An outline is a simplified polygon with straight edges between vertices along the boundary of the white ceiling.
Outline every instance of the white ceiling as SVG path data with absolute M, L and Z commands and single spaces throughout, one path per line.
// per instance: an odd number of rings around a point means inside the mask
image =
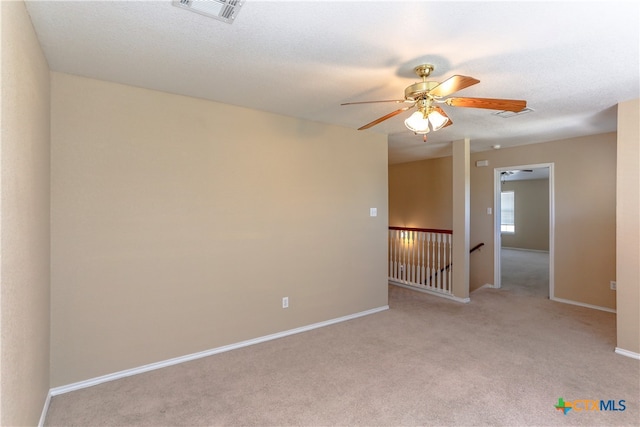
M 428 135 L 428 143 L 404 128 L 403 120 L 411 113 L 406 112 L 365 131 L 389 134 L 389 163 L 396 163 L 450 154 L 450 142 L 469 137 L 472 151 L 484 151 L 496 144 L 507 147 L 616 130 L 616 103 L 640 97 L 640 9 L 637 2 L 468 1 L 275 1 L 247 0 L 232 25 L 172 6 L 171 1 L 27 1 L 27 7 L 42 46 L 52 70 L 222 102 L 355 129 L 400 107 L 390 103 L 340 106 L 343 102 L 402 99 L 405 87 L 419 80 L 412 69 L 423 62 L 437 66 L 430 79 L 440 81 L 457 74 L 475 77 L 482 82 L 457 93 L 453 96 L 525 99 L 534 112 L 506 119 L 494 116 L 495 111 L 444 106 L 454 125 Z

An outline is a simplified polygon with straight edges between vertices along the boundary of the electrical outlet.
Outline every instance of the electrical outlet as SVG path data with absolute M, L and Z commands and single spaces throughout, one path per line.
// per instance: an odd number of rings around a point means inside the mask
M 288 297 L 283 297 L 282 300 L 282 308 L 288 308 L 289 304 L 289 300 Z
M 610 288 L 611 290 L 615 290 L 617 289 L 617 285 L 615 281 L 611 281 L 610 284 Z

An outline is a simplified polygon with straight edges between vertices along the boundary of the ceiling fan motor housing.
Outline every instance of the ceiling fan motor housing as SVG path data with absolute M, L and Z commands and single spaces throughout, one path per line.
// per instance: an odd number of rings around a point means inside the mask
M 405 99 L 415 101 L 426 97 L 428 92 L 440 84 L 434 81 L 424 81 L 415 83 L 409 86 L 405 90 Z

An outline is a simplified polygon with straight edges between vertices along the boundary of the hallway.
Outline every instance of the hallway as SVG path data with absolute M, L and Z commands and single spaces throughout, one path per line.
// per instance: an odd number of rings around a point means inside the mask
M 545 252 L 506 248 L 502 248 L 501 253 L 501 260 L 502 288 L 511 291 L 515 294 L 519 294 L 544 298 L 549 298 L 549 253 Z

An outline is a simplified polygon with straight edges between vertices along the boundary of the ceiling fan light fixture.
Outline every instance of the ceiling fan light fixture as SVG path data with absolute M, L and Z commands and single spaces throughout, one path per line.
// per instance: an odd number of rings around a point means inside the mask
M 421 110 L 413 113 L 410 117 L 405 120 L 405 125 L 408 129 L 417 134 L 425 134 L 431 131 L 431 130 L 436 131 L 442 128 L 448 123 L 449 119 L 436 110 L 432 109 L 428 114 Z
M 415 111 L 410 117 L 405 120 L 405 126 L 411 131 L 417 134 L 425 134 L 430 132 L 429 125 L 429 119 L 424 117 L 423 111 Z

